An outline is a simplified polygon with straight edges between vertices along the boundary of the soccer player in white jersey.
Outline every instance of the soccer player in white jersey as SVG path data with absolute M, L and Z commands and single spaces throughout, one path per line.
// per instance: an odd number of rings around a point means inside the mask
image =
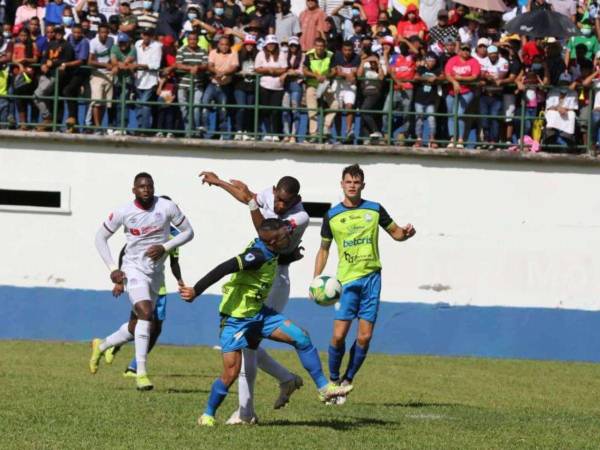
M 153 386 L 147 375 L 146 362 L 156 300 L 161 286 L 164 282 L 164 261 L 170 251 L 190 241 L 194 234 L 189 222 L 175 203 L 169 200 L 154 196 L 154 182 L 149 174 L 142 172 L 135 176 L 132 191 L 136 199 L 113 211 L 97 232 L 95 242 L 97 250 L 110 271 L 110 278 L 113 283 L 125 283 L 135 317 L 121 326 L 118 330 L 104 339 L 93 339 L 92 344 L 92 354 L 89 364 L 92 375 L 97 372 L 101 356 L 110 347 L 121 345 L 134 340 L 137 369 L 136 382 L 138 390 L 151 390 Z M 107 240 L 123 225 L 126 237 L 127 247 L 121 271 L 117 266 L 111 254 Z M 176 236 L 169 239 L 171 224 L 181 232 Z
M 291 232 L 289 246 L 282 251 L 275 279 L 265 305 L 281 313 L 289 301 L 290 288 L 289 273 L 289 263 L 302 258 L 300 244 L 303 235 L 309 223 L 309 217 L 303 207 L 299 193 L 300 185 L 297 179 L 287 176 L 281 178 L 275 187 L 270 187 L 257 194 L 252 193 L 244 183 L 238 180 L 232 180 L 229 184 L 211 172 L 201 172 L 203 183 L 220 187 L 241 202 L 249 205 L 254 226 L 257 230 L 264 219 L 278 218 L 288 222 Z M 257 423 L 257 419 L 254 409 L 253 397 L 257 366 L 278 380 L 280 384 L 280 393 L 274 404 L 276 410 L 287 404 L 292 393 L 303 385 L 302 378 L 292 373 L 272 358 L 263 348 L 259 346 L 258 350 L 244 349 L 242 368 L 239 378 L 239 407 L 226 423 L 231 424 Z

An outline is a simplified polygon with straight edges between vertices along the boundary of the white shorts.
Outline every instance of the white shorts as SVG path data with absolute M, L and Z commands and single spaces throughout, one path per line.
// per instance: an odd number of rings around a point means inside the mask
M 125 267 L 123 269 L 126 276 L 126 281 L 125 286 L 132 306 L 141 301 L 151 301 L 154 308 L 160 288 L 164 282 L 164 274 L 162 271 L 151 276 L 133 268 Z
M 356 91 L 351 89 L 339 89 L 337 95 L 338 102 L 340 107 L 347 105 L 354 105 L 356 98 Z
M 289 265 L 278 265 L 276 273 L 271 290 L 267 299 L 265 305 L 279 313 L 281 313 L 289 301 L 290 290 L 289 271 Z

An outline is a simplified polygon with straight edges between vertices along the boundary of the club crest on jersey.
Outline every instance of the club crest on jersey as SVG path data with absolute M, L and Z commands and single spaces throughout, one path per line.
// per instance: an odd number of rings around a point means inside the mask
M 255 255 L 249 253 L 244 257 L 245 261 L 250 262 L 254 261 L 256 259 Z
M 371 214 L 367 213 L 364 216 L 365 221 L 369 222 L 373 220 L 373 218 Z
M 156 212 L 154 215 L 155 219 L 158 220 L 162 220 L 162 214 L 160 212 Z

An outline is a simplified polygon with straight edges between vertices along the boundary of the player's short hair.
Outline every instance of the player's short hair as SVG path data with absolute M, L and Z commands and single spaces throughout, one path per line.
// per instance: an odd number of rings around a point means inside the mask
M 276 231 L 285 226 L 286 225 L 285 221 L 282 220 L 278 218 L 266 218 L 268 219 L 264 219 L 259 227 L 258 231 L 261 232 Z
M 147 178 L 153 181 L 153 179 L 151 175 L 149 173 L 145 172 L 139 172 L 134 178 L 134 186 L 136 182 L 137 184 L 138 179 L 145 178 Z
M 283 176 L 278 182 L 276 186 L 276 190 L 281 190 L 289 194 L 294 195 L 298 195 L 300 190 L 300 185 L 299 181 L 295 178 L 291 176 Z
M 364 181 L 364 173 L 359 164 L 354 164 L 345 168 L 344 169 L 342 175 L 342 179 L 347 175 L 349 175 L 354 178 L 359 177 L 360 177 L 361 181 Z

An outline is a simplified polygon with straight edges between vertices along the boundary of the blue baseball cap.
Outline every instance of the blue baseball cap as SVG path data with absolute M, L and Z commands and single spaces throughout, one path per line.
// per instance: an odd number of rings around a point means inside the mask
M 121 32 L 119 34 L 118 32 L 117 41 L 119 43 L 126 43 L 130 42 L 131 39 L 129 35 L 125 33 Z

